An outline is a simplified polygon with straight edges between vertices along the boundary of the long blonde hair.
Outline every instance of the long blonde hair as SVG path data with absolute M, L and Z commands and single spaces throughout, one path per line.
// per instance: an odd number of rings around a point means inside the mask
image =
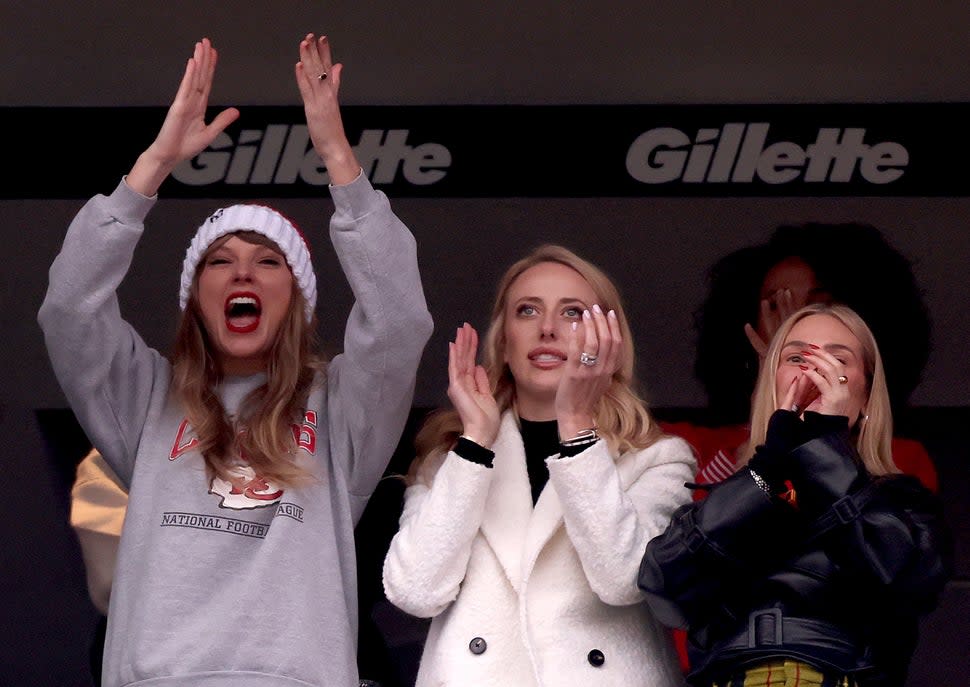
M 845 305 L 812 304 L 792 314 L 779 328 L 773 338 L 757 380 L 752 406 L 751 429 L 749 441 L 739 449 L 739 464 L 744 465 L 753 454 L 756 447 L 765 441 L 768 422 L 778 405 L 775 378 L 783 346 L 790 332 L 797 322 L 812 315 L 825 315 L 834 318 L 846 327 L 860 341 L 868 395 L 863 418 L 849 418 L 855 437 L 856 448 L 868 472 L 874 476 L 899 473 L 892 459 L 892 415 L 882 358 L 873 334 L 861 317 Z
M 510 266 L 499 281 L 487 332 L 482 341 L 483 364 L 499 409 L 503 413 L 516 405 L 516 385 L 504 356 L 506 343 L 505 318 L 509 291 L 513 283 L 527 270 L 542 263 L 556 263 L 571 268 L 582 276 L 591 287 L 604 311 L 614 310 L 620 327 L 622 339 L 619 369 L 614 373 L 611 385 L 600 402 L 595 414 L 596 427 L 613 451 L 620 453 L 647 447 L 663 435 L 651 416 L 644 401 L 636 391 L 634 343 L 619 291 L 611 280 L 602 270 L 562 246 L 546 244 L 540 247 Z M 454 444 L 462 430 L 460 419 L 456 411 L 450 409 L 432 414 L 417 435 L 415 442 L 417 456 L 408 474 L 408 482 L 430 482 L 445 454 Z
M 208 476 L 231 480 L 231 470 L 239 455 L 243 455 L 256 474 L 281 486 L 294 486 L 311 480 L 311 474 L 294 461 L 296 445 L 292 426 L 301 420 L 315 375 L 325 367 L 317 351 L 316 318 L 307 324 L 302 293 L 294 281 L 290 305 L 269 351 L 266 383 L 250 393 L 240 407 L 240 416 L 231 422 L 215 390 L 225 375 L 206 329 L 198 299 L 198 282 L 203 268 L 196 271 L 189 300 L 180 320 L 172 356 L 173 373 L 172 390 L 184 407 L 187 419 L 200 442 L 198 448 L 204 459 Z M 280 251 L 275 243 L 261 234 L 248 230 L 227 235 L 212 243 L 199 263 L 203 266 L 207 256 L 232 236 Z

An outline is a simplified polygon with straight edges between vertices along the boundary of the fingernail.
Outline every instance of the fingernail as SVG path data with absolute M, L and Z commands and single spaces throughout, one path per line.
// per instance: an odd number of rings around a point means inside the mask
M 591 319 L 591 315 L 589 310 L 584 310 L 583 313 L 583 318 L 587 320 Z
M 805 371 L 806 371 L 810 368 L 808 366 L 804 365 L 799 365 L 799 368 Z
M 593 307 L 594 312 L 598 314 L 602 314 L 602 310 L 598 304 L 594 304 Z
M 573 331 L 576 331 L 578 328 L 578 322 L 575 322 L 575 321 L 571 323 L 571 327 Z
M 617 319 L 617 316 L 614 310 L 611 309 L 608 313 L 608 317 L 610 317 L 613 319 Z
M 817 345 L 813 344 L 809 344 L 810 347 L 814 349 L 818 350 L 821 348 Z
M 812 352 L 805 350 L 801 351 L 801 354 L 807 356 L 812 356 L 813 354 Z

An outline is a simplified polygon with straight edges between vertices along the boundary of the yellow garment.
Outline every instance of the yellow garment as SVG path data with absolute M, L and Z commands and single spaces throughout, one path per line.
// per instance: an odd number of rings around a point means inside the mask
M 844 676 L 838 677 L 827 676 L 807 664 L 792 660 L 785 660 L 772 662 L 749 669 L 744 673 L 743 680 L 739 678 L 716 685 L 716 687 L 854 687 L 855 683 L 849 678 Z
M 94 606 L 103 613 L 107 613 L 109 599 L 120 538 L 128 501 L 128 495 L 119 479 L 97 451 L 93 450 L 78 464 L 76 480 L 72 488 L 70 522 L 78 537 L 84 562 L 89 594 Z

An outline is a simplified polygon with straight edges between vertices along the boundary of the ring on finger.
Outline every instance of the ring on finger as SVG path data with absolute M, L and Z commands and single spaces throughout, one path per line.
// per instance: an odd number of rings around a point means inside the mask
M 847 384 L 848 380 L 847 376 L 843 375 L 839 375 L 837 378 L 838 383 L 841 384 Z
M 598 355 L 593 355 L 584 351 L 580 353 L 579 360 L 580 364 L 589 367 L 595 366 L 598 360 Z
M 325 71 L 324 71 L 317 76 L 318 80 L 322 81 L 327 79 L 328 75 L 329 74 Z
M 796 414 L 800 413 L 800 407 L 796 404 L 792 404 L 791 409 L 790 407 L 791 412 L 796 413 Z

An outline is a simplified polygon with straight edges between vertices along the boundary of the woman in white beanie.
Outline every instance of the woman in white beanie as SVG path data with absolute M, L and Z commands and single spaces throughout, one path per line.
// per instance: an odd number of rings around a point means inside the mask
M 202 223 L 186 254 L 179 298 L 183 313 L 171 362 L 149 347 L 121 317 L 116 294 L 160 185 L 176 165 L 199 154 L 240 114 L 232 107 L 204 121 L 217 55 L 207 38 L 197 44 L 160 132 L 112 194 L 91 199 L 78 214 L 51 269 L 49 289 L 39 317 L 56 374 L 82 426 L 130 495 L 110 602 L 103 685 L 350 685 L 356 682 L 355 644 L 357 624 L 353 527 L 395 447 L 410 407 L 416 369 L 431 327 L 417 269 L 414 238 L 391 211 L 385 196 L 371 188 L 344 134 L 337 99 L 342 65 L 332 63 L 328 41 L 310 34 L 301 42 L 296 74 L 313 146 L 328 170 L 335 207 L 330 235 L 356 300 L 347 324 L 344 352 L 324 366 L 314 344 L 316 282 L 306 243 L 292 222 L 276 211 L 260 205 L 237 205 L 218 210 Z

